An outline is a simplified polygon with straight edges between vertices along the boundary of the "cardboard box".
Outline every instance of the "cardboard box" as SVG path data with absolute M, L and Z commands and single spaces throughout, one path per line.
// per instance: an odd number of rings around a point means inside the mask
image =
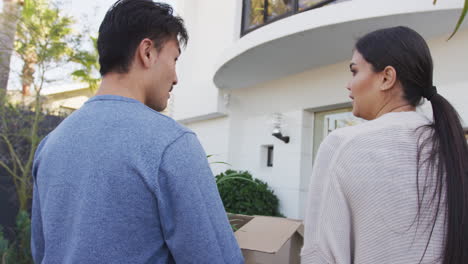
M 229 217 L 231 224 L 236 228 L 235 236 L 242 251 L 246 264 L 300 264 L 300 251 L 303 245 L 303 225 L 301 221 L 297 220 L 276 217 L 239 215 L 231 214 Z

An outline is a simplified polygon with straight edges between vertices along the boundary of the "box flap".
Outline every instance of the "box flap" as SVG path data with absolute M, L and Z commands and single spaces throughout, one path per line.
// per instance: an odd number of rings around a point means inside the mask
M 297 229 L 297 232 L 302 236 L 300 237 L 304 237 L 304 225 L 300 224 L 302 225 Z
M 284 218 L 260 216 L 256 216 L 234 233 L 241 249 L 245 249 L 270 253 L 276 253 L 294 234 L 302 224 L 300 222 L 294 221 Z
M 304 231 L 305 233 L 304 226 L 302 223 L 303 222 L 302 220 L 294 219 L 289 219 L 293 221 L 300 222 L 301 224 L 301 226 L 297 229 L 297 233 L 302 237 L 304 237 Z
M 255 217 L 253 216 L 244 215 L 238 214 L 232 214 L 228 213 L 228 215 L 229 221 L 234 230 L 238 230 L 252 219 Z

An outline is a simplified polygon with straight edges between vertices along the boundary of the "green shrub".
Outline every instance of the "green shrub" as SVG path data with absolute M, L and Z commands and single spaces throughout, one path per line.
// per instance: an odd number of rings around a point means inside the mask
M 278 209 L 279 205 L 279 201 L 274 192 L 270 189 L 266 183 L 258 179 L 254 179 L 250 173 L 246 171 L 241 171 L 227 170 L 227 171 L 216 176 L 216 179 L 221 198 L 225 207 L 225 210 L 230 213 L 250 215 L 282 216 Z M 232 179 L 226 180 L 221 180 L 228 178 L 233 175 L 235 175 Z
M 4 237 L 3 230 L 3 229 L 0 225 L 0 263 L 2 263 L 6 262 L 6 258 L 8 257 L 9 251 L 9 241 Z
M 16 233 L 16 240 L 11 244 L 4 236 L 0 225 L 0 264 L 32 264 L 33 262 L 31 254 L 30 244 L 31 230 L 31 223 L 30 218 L 28 213 L 24 211 L 20 211 L 17 216 L 16 227 L 15 231 Z

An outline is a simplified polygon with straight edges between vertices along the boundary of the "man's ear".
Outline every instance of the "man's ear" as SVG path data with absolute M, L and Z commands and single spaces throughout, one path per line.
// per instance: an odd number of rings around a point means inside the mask
M 136 55 L 139 60 L 140 61 L 142 66 L 146 68 L 149 68 L 156 57 L 153 41 L 147 38 L 144 38 L 140 43 L 137 48 L 137 50 Z
M 381 73 L 382 82 L 381 85 L 380 89 L 383 91 L 386 91 L 392 89 L 395 85 L 397 81 L 397 73 L 394 67 L 392 66 L 387 66 Z

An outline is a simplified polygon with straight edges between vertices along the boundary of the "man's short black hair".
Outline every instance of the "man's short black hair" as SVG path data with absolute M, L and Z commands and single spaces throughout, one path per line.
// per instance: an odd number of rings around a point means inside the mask
M 118 0 L 107 12 L 99 28 L 98 47 L 100 70 L 102 77 L 109 72 L 127 73 L 128 72 L 138 46 L 144 38 L 148 38 L 154 41 L 156 49 L 160 50 L 165 42 L 176 37 L 183 46 L 188 42 L 188 34 L 181 18 L 173 15 L 173 10 L 171 6 L 167 4 L 154 2 L 151 0 Z

